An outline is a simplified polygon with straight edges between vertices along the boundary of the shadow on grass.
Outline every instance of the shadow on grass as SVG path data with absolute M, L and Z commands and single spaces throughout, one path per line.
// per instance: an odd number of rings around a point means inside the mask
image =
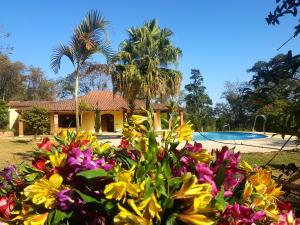
M 18 157 L 22 159 L 23 160 L 28 161 L 32 159 L 33 158 L 32 155 L 32 151 L 28 152 L 24 152 L 12 153 L 13 155 Z
M 13 140 L 9 142 L 15 143 L 26 144 L 28 144 L 32 142 L 29 140 Z

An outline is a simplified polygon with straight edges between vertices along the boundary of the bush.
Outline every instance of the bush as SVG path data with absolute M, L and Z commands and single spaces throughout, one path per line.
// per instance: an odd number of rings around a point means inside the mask
M 0 129 L 5 129 L 3 130 L 7 129 L 7 126 L 9 122 L 9 113 L 7 103 L 2 100 L 0 100 Z
M 98 133 L 99 133 L 101 126 L 101 119 L 100 110 L 97 108 L 96 107 L 95 114 L 95 125 L 94 129 L 95 127 L 95 132 Z
M 45 109 L 37 107 L 33 107 L 30 111 L 25 111 L 23 115 L 23 119 L 25 123 L 26 131 L 29 134 L 39 135 L 44 134 L 49 134 L 50 130 L 50 124 L 48 111 Z

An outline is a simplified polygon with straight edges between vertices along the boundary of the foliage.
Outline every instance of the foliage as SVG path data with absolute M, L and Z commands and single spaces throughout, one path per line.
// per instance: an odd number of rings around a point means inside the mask
M 35 135 L 42 134 L 48 134 L 50 130 L 50 122 L 48 112 L 46 109 L 41 108 L 37 107 L 33 107 L 31 110 L 27 111 L 24 112 L 22 116 L 25 123 L 25 126 L 28 132 Z
M 266 19 L 267 23 L 270 24 L 275 25 L 279 24 L 279 18 L 289 14 L 295 17 L 298 15 L 298 9 L 297 9 L 300 5 L 300 1 L 298 0 L 276 0 L 277 5 L 274 11 L 273 12 L 269 12 L 269 14 Z M 294 27 L 295 31 L 293 36 L 281 46 L 281 47 L 293 38 L 295 38 L 300 32 L 300 24 L 298 24 L 298 25 Z
M 26 82 L 27 86 L 26 90 L 27 94 L 26 100 L 37 100 L 35 101 L 42 100 L 54 100 L 55 98 L 55 84 L 53 81 L 49 80 L 45 77 L 45 75 L 41 69 L 40 68 L 36 68 L 31 66 L 28 70 L 29 72 L 30 73 L 26 75 Z
M 239 166 L 240 155 L 225 147 L 210 153 L 198 143 L 192 144 L 188 143 L 191 139 L 192 131 L 190 123 L 178 126 L 178 118 L 173 120 L 171 130 L 164 133 L 160 144 L 156 140 L 153 125 L 153 115 L 152 111 L 146 111 L 146 116 L 132 115 L 130 123 L 125 124 L 124 136 L 118 148 L 107 143 L 98 143 L 97 139 L 89 133 L 62 133 L 56 137 L 57 144 L 53 145 L 47 137 L 37 146 L 31 166 L 16 167 L 12 165 L 8 166 L 1 174 L 1 203 L 0 218 L 5 223 L 29 225 L 33 220 L 37 224 L 122 224 L 188 224 L 192 225 L 233 224 L 278 224 L 287 223 L 287 214 L 289 223 L 299 222 L 294 218 L 291 207 L 285 207 L 277 198 L 284 193 L 280 186 L 272 179 L 270 170 L 253 167 L 243 161 Z M 181 150 L 178 142 L 188 141 Z
M 191 83 L 184 86 L 187 92 L 185 96 L 186 106 L 187 119 L 191 121 L 194 126 L 194 128 L 198 131 L 202 129 L 202 128 L 207 129 L 208 124 L 205 124 L 210 121 L 211 121 L 212 112 L 211 104 L 212 106 L 212 101 L 207 94 L 205 90 L 206 89 L 203 85 L 203 77 L 200 72 L 200 71 L 196 69 L 192 69 L 191 72 Z
M 111 78 L 107 75 L 108 71 L 104 70 L 108 68 L 99 69 L 98 64 L 97 67 L 93 64 L 93 65 L 88 64 L 80 71 L 79 80 L 80 86 L 77 94 L 82 95 L 89 93 L 87 92 L 96 91 L 112 90 Z M 56 82 L 56 94 L 59 99 L 66 99 L 74 97 L 76 74 L 72 73 L 65 77 L 59 78 Z M 107 66 L 102 66 L 105 67 Z
M 4 101 L 2 100 L 0 100 L 0 129 L 4 129 L 8 127 L 7 126 L 9 122 L 9 114 L 8 107 Z
M 95 132 L 98 133 L 99 133 L 101 126 L 101 118 L 100 109 L 97 107 L 95 111 L 95 125 L 94 129 L 95 127 Z
M 300 63 L 300 55 L 294 55 L 293 57 L 291 50 L 286 54 L 280 54 L 273 58 L 268 62 L 258 62 L 248 71 L 254 73 L 254 74 L 249 87 L 244 89 L 244 96 L 246 101 L 255 109 L 257 113 L 265 113 L 268 117 L 267 128 L 275 132 L 281 133 L 284 137 L 285 134 L 291 134 L 300 137 L 300 121 L 299 116 L 300 108 L 299 110 L 300 94 L 300 77 L 299 73 Z
M 19 62 L 12 62 L 8 56 L 2 55 L 0 53 L 0 93 L 1 99 L 4 99 L 5 101 L 16 100 L 53 100 L 54 96 L 54 82 L 46 78 L 45 74 L 42 72 L 40 68 L 32 67 L 26 67 L 23 63 Z
M 144 98 L 146 103 L 146 108 L 150 108 L 150 100 L 158 96 L 168 96 L 178 94 L 182 77 L 181 72 L 168 68 L 172 65 L 176 65 L 181 54 L 181 50 L 173 45 L 171 41 L 172 31 L 166 28 L 160 28 L 158 25 L 156 20 L 147 21 L 142 27 L 133 27 L 128 30 L 129 38 L 121 43 L 120 50 L 113 58 L 113 61 L 116 65 L 112 75 L 112 77 L 114 92 L 120 92 L 129 103 L 130 105 L 134 105 L 134 101 L 138 98 Z
M 70 42 L 69 46 L 67 46 L 62 44 L 53 50 L 53 54 L 51 60 L 51 66 L 55 73 L 59 71 L 61 64 L 61 59 L 65 56 L 70 60 L 73 65 L 75 69 L 75 81 L 74 94 L 75 100 L 76 122 L 76 127 L 78 131 L 80 126 L 79 121 L 79 110 L 78 93 L 80 72 L 86 64 L 89 58 L 96 53 L 100 53 L 106 57 L 106 58 L 110 58 L 111 52 L 107 36 L 107 27 L 108 23 L 101 14 L 97 11 L 90 11 L 77 27 L 75 29 Z

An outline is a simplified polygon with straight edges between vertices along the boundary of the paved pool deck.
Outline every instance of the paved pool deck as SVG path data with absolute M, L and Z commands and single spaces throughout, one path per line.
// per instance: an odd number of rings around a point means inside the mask
M 229 141 L 230 140 L 220 141 L 198 141 L 207 149 L 219 149 L 223 146 L 227 146 L 230 148 L 236 147 L 236 151 L 240 151 L 241 153 L 256 152 L 267 152 L 278 151 L 283 145 L 289 137 L 289 135 L 287 135 L 284 140 L 280 135 L 273 136 L 272 137 L 273 133 L 266 133 L 267 138 L 262 138 L 245 140 Z M 108 141 L 115 145 L 119 145 L 121 139 L 117 134 L 113 137 L 109 136 L 107 139 L 105 134 L 99 141 L 102 142 Z M 284 147 L 284 150 L 291 150 L 300 149 L 300 147 L 295 145 L 292 140 Z M 183 147 L 185 143 L 181 143 L 179 147 Z M 259 134 L 263 134 L 264 133 L 255 132 Z M 290 139 L 295 141 L 295 138 Z

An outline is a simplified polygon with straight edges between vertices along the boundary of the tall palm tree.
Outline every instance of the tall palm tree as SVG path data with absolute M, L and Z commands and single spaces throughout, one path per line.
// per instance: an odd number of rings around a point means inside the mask
M 166 28 L 161 29 L 158 25 L 156 19 L 149 22 L 146 22 L 142 27 L 134 28 L 130 28 L 128 31 L 129 38 L 120 44 L 120 51 L 113 57 L 113 61 L 117 64 L 115 72 L 113 74 L 113 81 L 115 89 L 123 94 L 125 98 L 128 96 L 128 92 L 133 85 L 137 91 L 131 93 L 129 101 L 133 101 L 137 97 L 145 99 L 146 107 L 149 110 L 151 99 L 160 95 L 174 95 L 178 93 L 182 76 L 180 72 L 169 68 L 169 66 L 176 66 L 179 58 L 182 54 L 180 49 L 173 46 L 170 39 L 174 32 Z
M 97 11 L 90 11 L 76 28 L 75 28 L 69 45 L 59 44 L 61 45 L 54 49 L 51 59 L 51 67 L 56 74 L 59 70 L 61 65 L 61 59 L 65 56 L 71 61 L 74 67 L 76 76 L 75 83 L 75 89 L 74 93 L 75 99 L 76 121 L 76 126 L 77 132 L 80 128 L 79 121 L 79 110 L 78 95 L 79 77 L 83 67 L 87 61 L 93 54 L 98 53 L 103 54 L 107 59 L 111 54 L 107 32 L 108 21 L 106 21 L 102 15 Z

